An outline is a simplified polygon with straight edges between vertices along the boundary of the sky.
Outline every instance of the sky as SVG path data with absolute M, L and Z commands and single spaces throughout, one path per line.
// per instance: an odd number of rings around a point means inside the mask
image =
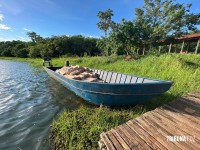
M 104 35 L 102 31 L 97 28 L 97 24 L 99 20 L 97 16 L 99 11 L 104 11 L 108 9 L 112 9 L 114 13 L 113 20 L 116 22 L 121 22 L 121 19 L 124 18 L 130 20 L 134 19 L 134 9 L 143 6 L 143 0 L 0 0 L 0 41 L 17 40 L 28 41 L 29 39 L 26 32 L 35 32 L 39 35 L 45 38 L 54 35 L 58 36 L 61 35 L 81 35 L 89 37 L 100 37 Z M 186 4 L 188 3 L 192 3 L 191 11 L 196 13 L 200 12 L 200 0 L 177 0 L 177 2 Z

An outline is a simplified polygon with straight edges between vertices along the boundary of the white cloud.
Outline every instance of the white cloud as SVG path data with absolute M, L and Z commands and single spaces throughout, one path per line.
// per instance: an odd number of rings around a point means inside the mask
M 0 30 L 8 30 L 12 31 L 11 27 L 8 26 L 2 23 L 0 23 Z M 3 21 L 4 17 L 4 16 L 1 12 L 0 14 L 0 21 Z
M 87 33 L 80 33 L 81 35 L 86 37 L 93 38 L 100 38 L 100 36 L 91 35 Z
M 30 32 L 32 30 L 25 28 L 22 29 L 25 31 L 29 31 Z
M 0 30 L 11 30 L 11 27 L 8 26 L 4 24 L 0 24 Z
M 4 18 L 3 14 L 0 14 L 0 20 L 1 22 Z

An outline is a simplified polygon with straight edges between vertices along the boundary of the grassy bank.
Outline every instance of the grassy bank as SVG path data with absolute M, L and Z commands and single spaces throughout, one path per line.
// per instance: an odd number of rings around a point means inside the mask
M 123 57 L 96 57 L 88 58 L 90 57 L 78 58 L 67 58 L 70 62 L 73 65 L 77 64 L 83 66 L 94 68 L 109 70 L 131 74 L 173 81 L 174 83 L 171 89 L 165 94 L 142 106 L 137 106 L 135 107 L 118 109 L 102 108 L 85 107 L 83 106 L 76 110 L 72 112 L 66 111 L 60 116 L 58 120 L 54 121 L 52 125 L 52 135 L 54 140 L 55 148 L 61 147 L 64 149 L 96 149 L 99 138 L 100 133 L 109 129 L 115 126 L 123 123 L 130 119 L 140 115 L 145 112 L 161 105 L 167 102 L 172 100 L 178 96 L 184 95 L 189 92 L 200 91 L 200 56 L 192 54 L 183 55 L 179 54 L 171 54 L 173 55 L 148 56 L 135 60 L 126 61 Z M 41 66 L 41 59 L 19 59 L 17 60 L 33 62 L 34 66 Z M 66 58 L 58 58 L 53 60 L 53 65 L 63 65 L 66 59 Z

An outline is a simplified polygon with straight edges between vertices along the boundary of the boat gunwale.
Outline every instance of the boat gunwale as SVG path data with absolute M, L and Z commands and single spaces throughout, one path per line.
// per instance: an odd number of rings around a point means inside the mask
M 123 86 L 127 85 L 131 86 L 129 85 L 147 85 L 158 84 L 162 84 L 160 83 L 165 84 L 173 84 L 173 82 L 171 81 L 163 80 L 159 80 L 151 78 L 148 78 L 140 76 L 133 75 L 129 74 L 125 74 L 117 72 L 113 72 L 115 73 L 117 73 L 125 75 L 129 75 L 135 77 L 137 77 L 145 79 L 149 79 L 154 81 L 158 81 L 158 82 L 142 83 L 108 83 L 104 82 L 106 83 L 96 82 L 89 82 L 78 80 L 68 78 L 56 72 L 49 68 L 44 66 L 44 68 L 45 68 L 55 73 L 56 74 L 57 74 L 68 79 L 69 80 L 82 83 L 96 84 L 105 85 L 112 85 L 110 86 L 119 85 L 125 85 Z M 99 69 L 95 69 L 98 70 L 110 72 L 112 72 L 112 71 L 103 70 Z M 55 68 L 63 68 L 61 67 L 52 67 Z M 91 69 L 93 68 L 88 68 Z
M 74 88 L 85 92 L 92 93 L 100 94 L 107 95 L 123 96 L 127 96 L 142 95 L 159 95 L 164 93 L 165 92 L 156 93 L 152 93 L 146 94 L 148 93 L 142 94 L 143 93 L 135 94 L 137 93 L 131 94 L 125 94 L 111 93 L 107 93 L 95 91 L 87 90 L 77 87 L 65 80 L 56 76 L 56 74 L 62 77 L 65 77 L 58 73 L 55 73 L 55 71 L 53 71 L 50 69 L 48 70 L 50 70 L 54 73 L 53 76 L 58 79 L 62 81 L 70 86 L 74 87 Z M 67 79 L 75 81 L 77 81 L 77 80 L 66 78 Z M 89 83 L 91 82 L 86 82 Z M 118 84 L 121 85 L 123 84 Z

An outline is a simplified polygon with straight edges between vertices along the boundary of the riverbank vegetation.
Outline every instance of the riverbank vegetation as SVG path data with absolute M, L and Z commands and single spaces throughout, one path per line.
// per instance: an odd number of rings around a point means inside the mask
M 35 32 L 29 32 L 26 34 L 30 37 L 30 42 L 16 41 L 12 41 L 0 42 L 0 56 L 13 57 L 22 57 L 24 58 L 29 57 L 33 58 L 44 57 L 58 57 L 63 55 L 83 57 L 81 56 L 124 55 L 134 55 L 135 53 L 146 54 L 158 52 L 158 46 L 162 46 L 161 53 L 166 53 L 169 47 L 165 45 L 174 41 L 178 37 L 191 33 L 199 32 L 197 26 L 200 22 L 200 13 L 192 13 L 190 10 L 192 4 L 188 4 L 186 5 L 178 3 L 172 0 L 145 0 L 143 7 L 135 9 L 135 18 L 131 20 L 122 19 L 121 22 L 116 22 L 112 20 L 114 13 L 111 9 L 104 11 L 100 11 L 97 15 L 99 19 L 97 25 L 99 29 L 105 32 L 105 36 L 100 38 L 89 37 L 85 37 L 81 35 L 68 36 L 68 35 L 55 36 L 44 38 L 39 35 Z M 194 52 L 196 42 L 194 43 L 186 44 L 185 47 L 190 52 Z M 181 48 L 181 44 L 177 44 L 172 51 L 179 52 Z
M 98 145 L 98 141 L 100 137 L 100 133 L 107 131 L 114 127 L 138 116 L 163 104 L 173 100 L 177 97 L 185 94 L 189 92 L 200 91 L 200 58 L 198 55 L 190 54 L 184 55 L 178 54 L 171 54 L 173 55 L 149 56 L 137 59 L 126 60 L 126 57 L 112 57 L 72 58 L 68 59 L 73 65 L 78 64 L 78 65 L 121 72 L 131 74 L 173 81 L 173 85 L 169 91 L 165 94 L 143 105 L 133 107 L 125 108 L 106 108 L 102 107 L 98 108 L 88 107 L 81 107 L 76 110 L 71 112 L 67 111 L 60 115 L 59 119 L 53 122 L 52 127 L 52 139 L 53 139 L 55 148 L 60 147 L 64 149 L 97 149 Z M 57 60 L 56 63 L 58 64 L 62 62 L 62 60 Z
M 97 40 L 96 38 L 84 37 L 80 35 L 74 36 L 64 36 L 66 35 L 60 36 L 53 36 L 50 38 L 43 38 L 38 35 L 34 32 L 29 33 L 28 31 L 28 33 L 32 41 L 28 42 L 18 41 L 12 41 L 0 42 L 0 56 L 13 57 L 20 57 L 25 58 L 29 57 L 31 58 L 52 57 L 58 57 L 62 55 L 66 55 L 71 56 L 75 55 L 78 56 L 82 56 L 86 55 L 91 56 L 100 55 L 100 50 L 96 45 Z
M 186 4 L 177 3 L 172 0 L 144 0 L 144 4 L 143 7 L 135 9 L 135 18 L 132 20 L 127 20 L 123 18 L 121 22 L 117 23 L 112 20 L 112 16 L 114 16 L 114 12 L 109 9 L 103 12 L 101 10 L 98 14 L 100 21 L 98 24 L 99 29 L 105 32 L 105 37 L 101 38 L 97 43 L 98 47 L 102 49 L 104 53 L 108 55 L 113 54 L 119 54 L 121 53 L 129 55 L 137 52 L 138 53 L 143 54 L 155 52 L 158 52 L 158 46 L 162 46 L 162 51 L 162 52 L 166 52 L 166 47 L 163 46 L 168 45 L 173 42 L 177 40 L 177 38 L 189 33 L 198 32 L 197 26 L 200 22 L 200 13 L 195 14 L 190 12 L 191 4 Z M 180 44 L 178 48 L 180 52 Z M 191 52 L 192 49 L 188 50 Z
M 196 91 L 200 91 L 200 56 L 193 54 L 162 54 L 164 55 L 159 55 L 137 56 L 133 57 L 121 56 L 115 56 L 105 57 L 107 56 L 99 57 L 62 57 L 53 59 L 52 62 L 54 66 L 63 66 L 68 59 L 71 65 L 78 65 L 87 67 L 112 71 L 124 73 L 129 74 L 133 74 L 146 77 L 162 79 L 163 80 L 169 80 L 174 82 L 172 87 L 169 91 L 167 95 L 164 96 L 166 100 L 171 100 L 175 97 L 180 96 L 189 92 Z M 13 59 L 15 60 L 31 62 L 33 66 L 42 67 L 42 59 L 20 58 Z M 151 108 L 148 104 L 149 109 L 155 108 L 154 103 Z M 160 105 L 160 102 L 155 102 L 155 105 Z M 6 56 L 4 59 L 8 59 Z M 10 59 L 13 60 L 12 56 Z
M 164 42 L 168 41 L 172 41 L 177 37 L 190 33 L 198 32 L 197 26 L 200 22 L 200 13 L 196 14 L 190 12 L 191 3 L 187 5 L 175 3 L 173 0 L 144 0 L 144 7 L 135 9 L 135 19 L 131 20 L 122 19 L 121 23 L 116 23 L 111 19 L 114 14 L 112 10 L 100 11 L 97 16 L 101 19 L 98 24 L 98 28 L 105 32 L 105 37 L 98 38 L 84 37 L 80 35 L 76 36 L 53 36 L 49 38 L 43 38 L 34 32 L 27 33 L 31 40 L 30 42 L 14 41 L 0 42 L 0 59 L 7 59 L 30 62 L 35 66 L 42 66 L 42 57 L 54 57 L 53 62 L 53 66 L 63 66 L 66 59 L 73 65 L 78 65 L 86 67 L 101 69 L 142 76 L 173 81 L 173 85 L 169 91 L 165 94 L 143 105 L 134 106 L 126 108 L 115 108 L 82 106 L 78 109 L 73 111 L 66 110 L 58 119 L 54 121 L 51 127 L 52 132 L 51 136 L 53 143 L 55 149 L 97 149 L 98 145 L 98 141 L 102 132 L 109 130 L 113 127 L 123 123 L 142 114 L 189 92 L 200 91 L 200 55 L 188 54 L 184 55 L 180 54 L 160 55 L 161 53 L 165 53 L 168 49 Z M 172 52 L 177 52 L 181 46 L 177 45 Z M 164 45 L 161 51 L 158 54 L 158 47 L 159 45 Z M 189 53 L 194 51 L 190 49 L 192 44 L 187 46 Z M 14 57 L 25 57 L 23 58 L 12 58 Z M 147 54 L 142 56 L 137 54 Z
M 160 79 L 173 81 L 173 85 L 169 91 L 165 94 L 143 105 L 127 108 L 108 108 L 104 107 L 98 108 L 94 107 L 82 106 L 78 109 L 71 112 L 67 110 L 56 120 L 53 123 L 51 128 L 52 132 L 52 137 L 55 148 L 61 147 L 64 149 L 69 149 L 73 147 L 73 149 L 96 149 L 98 145 L 97 144 L 101 132 L 109 130 L 113 127 L 123 123 L 130 119 L 134 118 L 167 102 L 174 100 L 176 97 L 181 96 L 190 92 L 200 91 L 200 56 L 193 54 L 165 54 L 163 55 L 151 55 L 147 56 L 127 58 L 126 56 L 95 57 L 62 57 L 53 59 L 53 65 L 58 66 L 63 66 L 65 61 L 65 60 L 69 60 L 72 65 L 77 65 L 120 72 L 130 74 Z M 15 60 L 18 60 L 32 62 L 34 66 L 42 66 L 42 59 L 19 58 Z

